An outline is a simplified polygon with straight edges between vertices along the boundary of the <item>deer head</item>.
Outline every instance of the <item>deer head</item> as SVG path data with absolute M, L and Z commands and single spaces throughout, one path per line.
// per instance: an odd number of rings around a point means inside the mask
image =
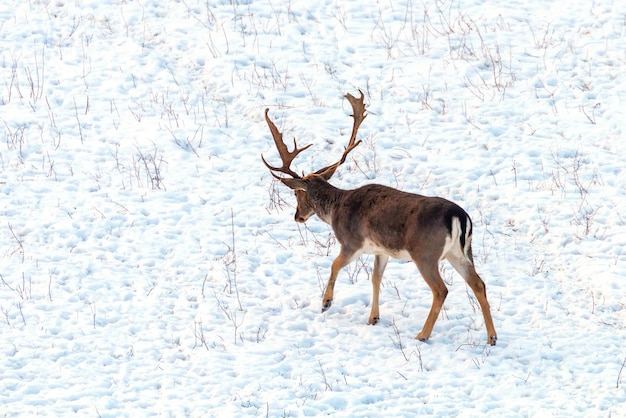
M 276 167 L 269 164 L 261 154 L 262 160 L 273 176 L 296 193 L 297 205 L 295 221 L 303 223 L 316 212 L 315 207 L 309 198 L 309 190 L 314 184 L 325 183 L 333 176 L 339 166 L 344 163 L 349 153 L 363 141 L 356 141 L 357 132 L 365 117 L 364 95 L 359 89 L 360 97 L 356 98 L 349 93 L 344 96 L 351 104 L 353 111 L 353 126 L 349 141 L 340 159 L 334 163 L 309 174 L 300 176 L 289 167 L 297 155 L 309 148 L 312 144 L 299 148 L 294 137 L 294 148 L 290 152 L 282 137 L 282 134 L 268 116 L 269 109 L 265 109 L 265 118 L 282 161 L 282 167 Z M 283 173 L 290 177 L 283 177 L 276 173 Z

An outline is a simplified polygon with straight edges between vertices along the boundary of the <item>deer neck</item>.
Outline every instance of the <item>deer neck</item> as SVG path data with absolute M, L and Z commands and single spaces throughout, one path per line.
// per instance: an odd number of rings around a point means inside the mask
M 312 182 L 307 189 L 309 201 L 318 217 L 327 224 L 331 224 L 332 216 L 340 202 L 343 191 L 340 189 L 333 186 L 325 180 L 321 179 Z

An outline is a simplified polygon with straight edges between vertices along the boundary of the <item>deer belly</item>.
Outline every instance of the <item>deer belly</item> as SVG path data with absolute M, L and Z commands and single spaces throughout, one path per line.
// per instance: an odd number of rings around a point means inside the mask
M 406 250 L 400 249 L 392 249 L 386 248 L 370 240 L 365 240 L 362 248 L 360 252 L 366 254 L 383 255 L 387 255 L 395 259 L 406 260 L 410 261 L 412 259 L 410 255 Z

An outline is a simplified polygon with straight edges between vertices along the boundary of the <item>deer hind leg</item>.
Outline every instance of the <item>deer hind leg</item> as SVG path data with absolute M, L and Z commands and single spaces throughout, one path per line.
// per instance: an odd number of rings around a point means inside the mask
M 433 300 L 431 308 L 427 318 L 422 329 L 417 335 L 415 339 L 422 341 L 426 340 L 430 337 L 432 330 L 439 315 L 444 302 L 448 293 L 448 290 L 439 273 L 438 257 L 435 262 L 419 259 L 414 257 L 414 261 L 418 268 L 423 278 L 431 289 L 433 296 Z
M 375 255 L 374 266 L 371 279 L 373 288 L 370 317 L 367 324 L 374 325 L 378 322 L 380 317 L 379 310 L 379 299 L 380 287 L 383 273 L 388 262 L 389 256 L 385 255 Z
M 472 290 L 481 308 L 483 315 L 487 332 L 487 345 L 496 345 L 497 337 L 490 310 L 490 306 L 487 299 L 486 291 L 486 287 L 483 281 L 477 273 L 472 261 L 466 257 L 448 256 L 448 260 L 458 273 L 461 275 Z
M 355 259 L 357 254 L 353 253 L 349 253 L 343 249 L 333 262 L 331 268 L 331 273 L 323 295 L 322 308 L 321 312 L 325 312 L 331 307 L 334 295 L 334 287 L 339 271 Z

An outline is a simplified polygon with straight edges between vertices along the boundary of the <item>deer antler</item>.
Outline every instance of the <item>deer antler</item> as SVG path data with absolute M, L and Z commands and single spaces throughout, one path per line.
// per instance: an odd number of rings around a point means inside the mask
M 359 89 L 360 97 L 357 98 L 348 93 L 344 96 L 350 103 L 353 110 L 352 118 L 354 118 L 352 132 L 348 144 L 345 148 L 341 159 L 332 165 L 322 168 L 314 173 L 323 176 L 326 180 L 330 179 L 340 165 L 344 163 L 347 158 L 348 154 L 363 141 L 356 141 L 357 132 L 361 124 L 366 117 L 365 112 L 364 96 L 363 92 Z M 287 145 L 283 142 L 282 134 L 268 116 L 269 109 L 265 109 L 265 119 L 272 134 L 277 149 L 282 161 L 282 167 L 276 167 L 269 165 L 262 155 L 261 156 L 263 162 L 275 178 L 285 180 L 274 172 L 278 172 L 286 174 L 296 179 L 302 179 L 302 177 L 293 171 L 290 167 L 291 163 L 299 153 L 309 148 L 313 144 L 310 144 L 302 148 L 298 148 L 294 137 L 294 151 L 289 151 Z
M 364 93 L 360 90 L 359 91 L 361 97 L 357 98 L 348 93 L 344 96 L 351 104 L 353 111 L 352 118 L 353 116 L 353 126 L 351 135 L 348 144 L 345 148 L 341 159 L 337 162 L 331 165 L 316 171 L 316 174 L 322 174 L 327 180 L 331 178 L 337 168 L 344 163 L 349 153 L 361 143 L 361 140 L 355 142 L 358 130 L 361 124 L 367 115 L 365 115 Z
M 302 178 L 290 168 L 291 163 L 299 153 L 309 148 L 312 144 L 310 144 L 302 148 L 297 148 L 296 140 L 294 137 L 294 147 L 293 151 L 289 151 L 282 138 L 282 133 L 278 131 L 274 123 L 270 119 L 268 115 L 269 109 L 265 109 L 265 118 L 273 137 L 277 149 L 280 155 L 282 162 L 282 167 L 274 167 L 268 164 L 262 154 L 261 157 L 263 162 L 270 171 L 273 176 L 279 179 L 282 179 L 273 172 L 280 172 L 288 175 L 294 178 Z

